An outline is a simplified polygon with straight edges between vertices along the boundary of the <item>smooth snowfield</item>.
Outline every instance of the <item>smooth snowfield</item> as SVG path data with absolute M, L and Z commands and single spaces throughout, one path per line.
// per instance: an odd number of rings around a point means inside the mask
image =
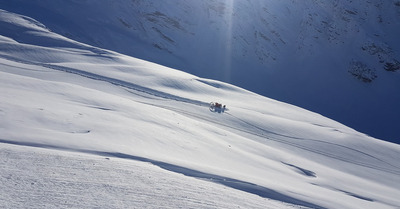
M 334 121 L 306 110 L 258 95 L 225 83 L 201 78 L 185 73 L 141 60 L 75 42 L 50 32 L 40 23 L 27 17 L 1 11 L 1 25 L 6 31 L 0 37 L 0 146 L 1 150 L 0 199 L 5 208 L 24 208 L 31 205 L 40 207 L 91 207 L 174 208 L 178 207 L 213 208 L 230 207 L 258 208 L 310 207 L 315 208 L 400 208 L 400 146 L 374 139 Z M 209 111 L 210 101 L 216 101 L 227 105 L 227 110 L 220 113 Z M 145 176 L 152 177 L 148 182 Z

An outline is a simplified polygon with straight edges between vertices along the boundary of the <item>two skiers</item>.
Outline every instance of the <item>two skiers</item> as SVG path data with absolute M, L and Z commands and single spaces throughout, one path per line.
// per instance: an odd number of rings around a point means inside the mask
M 221 103 L 215 102 L 216 103 L 212 102 L 210 104 L 210 111 L 216 112 L 220 113 L 225 111 L 226 107 L 226 105 L 222 105 Z

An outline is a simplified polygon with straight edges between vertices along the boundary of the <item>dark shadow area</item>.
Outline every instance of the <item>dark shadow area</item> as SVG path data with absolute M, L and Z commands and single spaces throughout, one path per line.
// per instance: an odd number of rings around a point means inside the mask
M 370 198 L 362 196 L 349 192 L 342 190 L 337 190 L 340 191 L 346 194 L 359 199 L 371 202 L 374 202 L 374 200 Z
M 284 164 L 291 167 L 296 169 L 297 172 L 303 175 L 310 177 L 316 177 L 316 173 L 312 171 L 296 166 L 295 165 L 283 162 L 282 163 Z

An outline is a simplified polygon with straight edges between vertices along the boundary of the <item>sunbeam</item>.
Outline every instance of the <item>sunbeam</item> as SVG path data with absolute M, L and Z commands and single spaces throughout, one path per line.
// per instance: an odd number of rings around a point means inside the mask
M 234 10 L 235 0 L 226 0 L 225 5 L 226 7 L 224 17 L 226 25 L 225 41 L 224 52 L 224 57 L 222 71 L 223 69 L 223 80 L 229 82 L 231 81 L 232 54 L 233 36 L 234 16 Z

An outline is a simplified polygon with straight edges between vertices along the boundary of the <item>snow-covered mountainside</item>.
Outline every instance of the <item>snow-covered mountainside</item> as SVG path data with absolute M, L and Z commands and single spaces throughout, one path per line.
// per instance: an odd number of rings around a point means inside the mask
M 225 81 L 271 98 L 297 105 L 332 118 L 351 127 L 375 137 L 399 143 L 400 108 L 400 63 L 400 0 L 377 0 L 363 1 L 341 0 L 330 1 L 308 0 L 301 1 L 285 0 L 280 1 L 264 0 L 171 0 L 167 1 L 151 0 L 117 0 L 109 1 L 87 0 L 83 1 L 69 0 L 0 0 L 0 6 L 4 9 L 27 15 L 40 21 L 57 33 L 81 42 L 151 61 L 203 77 Z
M 52 32 L 43 24 L 31 18 L 0 9 L 0 208 L 238 208 L 400 208 L 400 146 L 373 138 L 320 115 L 295 106 L 270 99 L 223 82 L 203 78 L 142 60 L 77 42 Z M 212 101 L 227 105 L 226 109 L 219 111 L 211 111 L 208 104 Z

